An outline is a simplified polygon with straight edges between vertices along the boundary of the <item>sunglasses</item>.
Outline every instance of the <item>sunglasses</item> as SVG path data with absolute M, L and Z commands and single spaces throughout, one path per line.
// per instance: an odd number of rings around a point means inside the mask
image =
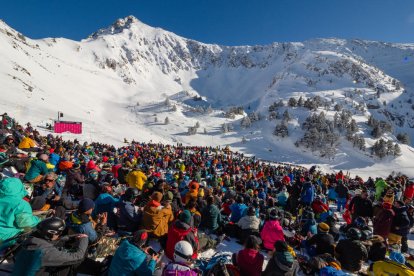
M 45 182 L 53 182 L 55 180 L 53 179 L 45 179 Z

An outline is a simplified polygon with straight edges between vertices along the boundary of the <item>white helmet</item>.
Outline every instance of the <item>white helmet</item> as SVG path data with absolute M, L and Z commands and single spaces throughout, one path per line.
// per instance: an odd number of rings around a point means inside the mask
M 174 261 L 176 262 L 180 262 L 184 263 L 188 262 L 191 258 L 193 254 L 193 249 L 190 243 L 186 241 L 181 241 L 177 243 L 176 244 L 174 248 Z

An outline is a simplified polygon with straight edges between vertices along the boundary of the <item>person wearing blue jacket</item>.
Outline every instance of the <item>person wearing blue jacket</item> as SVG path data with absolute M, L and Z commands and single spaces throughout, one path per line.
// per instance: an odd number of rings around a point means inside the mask
M 151 276 L 154 274 L 156 263 L 158 259 L 158 254 L 148 255 L 149 247 L 145 247 L 146 242 L 148 237 L 148 233 L 144 230 L 138 230 L 134 235 L 133 240 L 124 240 L 118 248 L 115 253 L 112 259 L 108 275 L 110 276 L 114 275 L 119 276 L 131 276 L 129 275 Z
M 231 214 L 230 221 L 234 223 L 237 223 L 246 213 L 248 207 L 242 202 L 244 201 L 242 196 L 238 196 L 236 199 L 236 203 L 235 203 L 230 206 Z
M 95 205 L 93 200 L 86 198 L 79 202 L 78 210 L 72 213 L 69 217 L 67 223 L 69 229 L 75 233 L 85 234 L 88 235 L 89 243 L 95 243 L 98 239 L 98 235 L 93 226 L 92 221 L 91 215 L 93 211 Z M 107 224 L 105 220 L 103 224 Z
M 105 184 L 102 188 L 102 193 L 99 195 L 95 201 L 95 208 L 93 209 L 92 216 L 93 218 L 97 218 L 99 214 L 100 215 L 106 212 L 108 217 L 107 222 L 107 226 L 111 228 L 115 228 L 116 226 L 116 217 L 114 212 L 114 208 L 118 205 L 119 199 L 112 196 L 112 188 L 110 184 Z
M 306 206 L 311 206 L 309 205 L 313 202 L 315 195 L 315 189 L 310 181 L 310 180 L 308 177 L 303 185 L 301 193 L 301 203 Z
M 57 164 L 59 163 L 60 159 L 61 159 L 59 155 L 53 152 L 49 156 L 49 163 L 53 165 L 54 167 L 53 171 L 57 171 Z

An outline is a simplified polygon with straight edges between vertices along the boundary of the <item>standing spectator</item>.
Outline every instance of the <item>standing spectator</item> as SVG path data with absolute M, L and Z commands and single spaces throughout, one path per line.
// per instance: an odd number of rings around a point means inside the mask
M 311 182 L 311 181 L 309 177 L 306 177 L 306 181 L 303 185 L 301 193 L 301 203 L 305 206 L 310 206 L 314 199 L 315 195 L 315 189 Z
M 408 251 L 407 238 L 410 228 L 410 221 L 407 212 L 407 208 L 402 201 L 396 201 L 393 209 L 395 213 L 395 216 L 392 223 L 391 230 L 391 234 L 394 234 L 397 239 L 397 243 L 400 244 L 403 240 L 404 242 L 402 245 L 401 250 L 404 253 Z
M 383 240 L 386 240 L 391 230 L 392 223 L 395 215 L 395 213 L 392 208 L 392 204 L 388 202 L 384 202 L 376 215 L 373 220 L 373 227 L 374 233 L 375 235 L 379 235 L 385 239 Z
M 351 210 L 353 220 L 358 217 L 371 218 L 372 218 L 373 214 L 373 207 L 372 202 L 368 197 L 368 193 L 366 189 L 362 189 L 362 191 L 361 195 L 358 195 L 353 198 L 350 202 L 349 206 L 349 210 Z
M 349 190 L 348 189 L 344 184 L 342 180 L 338 180 L 338 185 L 336 186 L 335 191 L 337 194 L 337 211 L 339 212 L 343 212 L 341 211 L 345 210 L 346 200 L 347 202 L 348 194 Z

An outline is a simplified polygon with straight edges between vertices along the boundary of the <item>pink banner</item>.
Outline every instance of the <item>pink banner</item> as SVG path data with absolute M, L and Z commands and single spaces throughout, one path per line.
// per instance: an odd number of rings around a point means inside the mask
M 75 134 L 81 134 L 82 132 L 82 124 L 81 122 L 77 122 L 59 121 L 55 121 L 54 124 L 54 133 L 58 133 L 69 132 Z

